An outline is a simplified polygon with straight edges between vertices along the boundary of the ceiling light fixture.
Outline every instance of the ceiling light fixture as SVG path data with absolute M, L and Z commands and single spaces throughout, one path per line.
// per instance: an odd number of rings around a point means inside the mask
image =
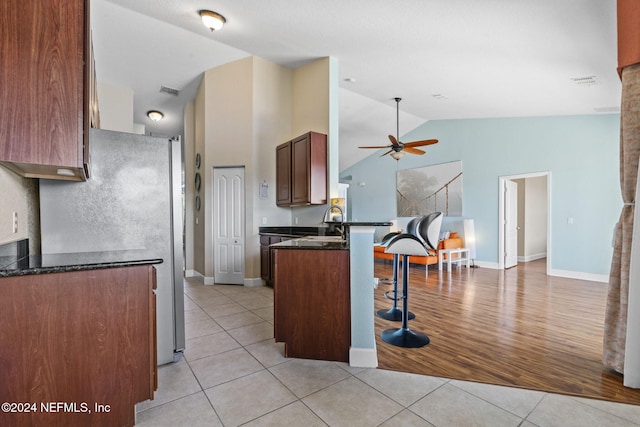
M 163 119 L 164 115 L 162 112 L 155 110 L 151 110 L 147 112 L 147 115 L 152 121 L 157 122 Z
M 215 12 L 207 10 L 200 10 L 199 13 L 201 17 L 203 24 L 212 31 L 212 32 L 216 30 L 220 30 L 226 22 L 226 19 L 221 15 Z
M 398 160 L 402 159 L 403 158 L 405 153 L 402 151 L 393 151 L 395 152 L 391 152 L 390 155 L 393 159 Z

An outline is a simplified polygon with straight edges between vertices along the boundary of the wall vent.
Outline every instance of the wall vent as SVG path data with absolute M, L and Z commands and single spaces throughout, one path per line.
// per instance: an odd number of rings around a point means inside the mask
M 598 83 L 596 76 L 586 76 L 582 77 L 575 77 L 570 79 L 572 80 L 575 85 L 580 86 L 588 86 L 597 85 Z
M 178 96 L 179 94 L 179 90 L 164 86 L 161 86 L 160 91 L 161 92 L 167 93 L 171 95 Z

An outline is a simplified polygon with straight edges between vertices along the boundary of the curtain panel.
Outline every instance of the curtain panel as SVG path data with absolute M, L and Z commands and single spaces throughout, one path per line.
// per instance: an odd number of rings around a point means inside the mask
M 635 254 L 632 253 L 636 192 L 640 151 L 640 63 L 622 68 L 622 94 L 620 148 L 620 171 L 621 189 L 624 205 L 615 231 L 613 256 L 610 273 L 605 320 L 603 348 L 603 362 L 605 366 L 625 375 L 625 386 L 640 388 L 640 372 L 637 373 L 640 354 L 633 354 L 640 340 L 640 323 L 632 323 L 628 320 L 639 317 L 640 304 L 638 300 L 640 289 L 640 237 L 636 243 Z M 632 258 L 638 258 L 638 264 L 631 269 Z M 625 358 L 625 350 L 628 346 L 632 352 Z M 637 231 L 640 235 L 640 223 Z M 630 270 L 635 276 L 630 277 Z M 635 298 L 631 302 L 630 297 Z

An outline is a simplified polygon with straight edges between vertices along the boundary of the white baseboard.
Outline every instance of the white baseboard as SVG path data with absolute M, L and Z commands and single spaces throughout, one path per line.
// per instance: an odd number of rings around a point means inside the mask
M 475 265 L 478 267 L 492 269 L 499 269 L 499 265 L 498 263 L 479 261 L 475 260 Z M 473 266 L 473 261 L 472 264 Z
M 377 368 L 378 365 L 377 352 L 376 348 L 358 348 L 350 347 L 349 354 L 349 365 L 352 367 L 373 368 Z
M 528 262 L 544 258 L 546 258 L 546 252 L 542 252 L 542 253 L 535 254 L 524 256 L 518 256 L 518 262 Z
M 214 285 L 215 283 L 214 277 L 209 277 L 203 276 L 204 285 Z
M 608 283 L 609 279 L 609 275 L 597 274 L 565 270 L 551 269 L 550 274 L 552 276 L 574 279 L 590 281 Z
M 189 270 L 185 270 L 185 277 L 202 277 L 196 270 L 188 269 Z
M 244 286 L 247 287 L 252 287 L 265 286 L 265 281 L 261 278 L 244 278 Z

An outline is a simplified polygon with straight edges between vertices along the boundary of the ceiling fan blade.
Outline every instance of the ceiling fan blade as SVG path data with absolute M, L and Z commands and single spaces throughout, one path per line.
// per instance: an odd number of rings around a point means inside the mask
M 391 150 L 390 150 L 386 152 L 379 156 L 382 157 L 394 151 L 392 148 Z
M 406 144 L 402 151 L 404 151 L 411 154 L 421 155 L 425 154 L 425 151 L 420 149 L 409 147 L 407 147 Z
M 388 144 L 387 146 L 360 146 L 357 148 L 369 148 L 376 149 L 389 148 Z
M 435 144 L 439 141 L 436 139 L 428 139 L 430 140 L 425 140 L 410 142 L 404 144 L 405 147 L 412 147 L 423 146 Z
M 398 141 L 393 135 L 390 135 L 388 136 L 393 146 L 398 147 L 400 147 L 400 143 Z

